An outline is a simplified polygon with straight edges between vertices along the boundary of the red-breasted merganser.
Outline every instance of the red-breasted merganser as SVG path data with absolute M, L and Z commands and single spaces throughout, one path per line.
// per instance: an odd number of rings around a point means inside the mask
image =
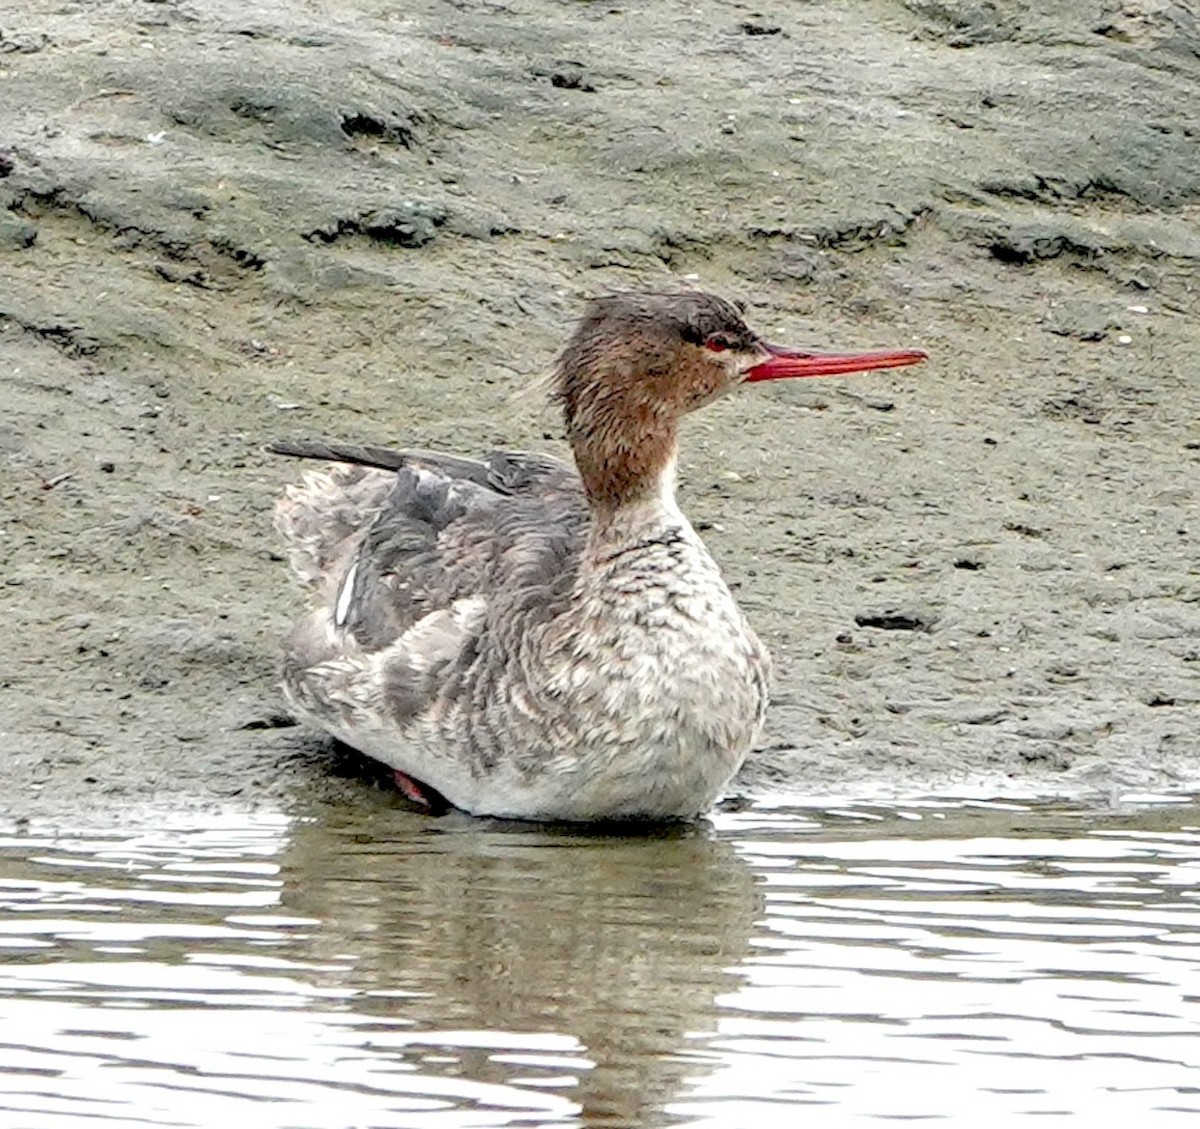
M 921 350 L 826 355 L 782 348 L 762 340 L 729 302 L 703 292 L 620 294 L 592 301 L 558 359 L 551 378 L 577 468 L 544 454 L 496 452 L 479 461 L 441 453 L 310 442 L 276 444 L 276 452 L 334 461 L 285 491 L 275 514 L 296 574 L 313 589 L 313 608 L 293 633 L 284 664 L 284 692 L 295 714 L 391 767 L 411 795 L 424 784 L 470 814 L 543 820 L 690 819 L 706 811 L 740 768 L 760 729 L 768 703 L 769 656 L 743 617 L 703 543 L 675 502 L 675 472 L 679 418 L 744 383 L 903 366 L 924 360 Z

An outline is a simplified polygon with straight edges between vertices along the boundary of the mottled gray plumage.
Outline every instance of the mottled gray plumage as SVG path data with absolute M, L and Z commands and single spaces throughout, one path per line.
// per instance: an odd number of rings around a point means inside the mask
M 619 296 L 592 304 L 559 361 L 555 384 L 576 454 L 590 477 L 549 456 L 499 451 L 479 461 L 436 453 L 309 441 L 276 444 L 277 453 L 331 461 L 285 492 L 276 514 L 295 572 L 314 589 L 314 609 L 295 630 L 284 664 L 284 691 L 297 713 L 475 812 L 520 817 L 570 819 L 691 817 L 706 809 L 743 759 L 765 711 L 767 661 L 701 542 L 673 501 L 676 417 L 737 378 L 730 360 L 702 348 L 711 333 L 728 333 L 732 344 L 751 346 L 757 340 L 733 307 L 709 295 Z
M 702 543 L 674 501 L 678 419 L 743 381 L 912 362 L 917 353 L 825 357 L 790 352 L 760 341 L 733 306 L 709 294 L 687 293 L 617 295 L 591 303 L 555 365 L 554 384 L 578 470 L 548 456 L 499 451 L 479 461 L 451 455 L 314 441 L 276 444 L 276 452 L 331 461 L 285 492 L 275 517 L 297 575 L 313 588 L 313 609 L 294 631 L 284 666 L 284 692 L 298 714 L 476 814 L 566 820 L 693 817 L 707 809 L 744 760 L 765 716 L 769 662 Z
M 359 449 L 321 444 L 322 450 L 346 464 L 308 479 L 288 510 L 290 526 L 284 534 L 308 556 L 322 562 L 316 573 L 325 575 L 333 558 L 347 556 L 340 578 L 354 565 L 354 576 L 337 594 L 345 610 L 335 624 L 367 652 L 386 647 L 430 614 L 481 593 L 506 592 L 517 612 L 528 607 L 535 616 L 551 617 L 567 603 L 588 515 L 578 475 L 562 461 L 543 456 L 498 451 L 480 461 L 420 452 L 372 449 L 369 456 L 372 468 L 383 462 L 395 469 L 385 473 L 363 467 Z M 340 550 L 328 545 L 329 513 L 339 514 L 338 495 L 351 495 L 359 506 L 353 534 L 340 536 Z M 370 494 L 370 508 L 361 507 L 364 492 Z M 341 535 L 346 525 L 336 520 L 334 527 Z

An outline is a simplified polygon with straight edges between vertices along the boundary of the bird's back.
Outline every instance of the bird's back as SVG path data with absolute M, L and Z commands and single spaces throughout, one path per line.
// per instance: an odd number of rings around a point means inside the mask
M 285 668 L 290 674 L 332 661 L 369 659 L 408 638 L 413 667 L 444 670 L 454 645 L 441 626 L 458 625 L 459 662 L 470 661 L 470 635 L 497 626 L 490 634 L 500 641 L 512 625 L 552 617 L 568 604 L 588 518 L 579 479 L 573 468 L 549 456 L 498 451 L 480 461 L 433 453 L 314 443 L 277 444 L 278 453 L 338 461 L 306 474 L 301 484 L 288 488 L 276 509 L 276 526 L 286 540 L 294 572 L 315 589 L 314 609 L 295 632 Z M 397 685 L 395 696 L 416 710 L 422 697 Z M 476 632 L 461 630 L 465 607 Z

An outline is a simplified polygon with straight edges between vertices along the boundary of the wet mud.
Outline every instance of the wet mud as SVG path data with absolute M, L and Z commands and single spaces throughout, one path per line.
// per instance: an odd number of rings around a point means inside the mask
M 752 323 L 781 341 L 830 347 L 924 346 L 933 358 L 918 369 L 744 391 L 688 421 L 680 495 L 777 661 L 776 692 L 766 734 L 737 787 L 747 795 L 991 790 L 1107 798 L 1128 790 L 1191 788 L 1200 778 L 1200 374 L 1200 160 L 1200 22 L 1190 6 L 1165 2 L 825 2 L 757 7 L 709 2 L 622 7 L 584 2 L 267 4 L 13 0 L 0 17 L 0 719 L 0 812 L 17 819 L 326 797 L 384 804 L 358 761 L 288 724 L 274 685 L 279 642 L 300 602 L 269 528 L 272 499 L 297 468 L 261 453 L 266 441 L 304 434 L 471 451 L 501 445 L 562 451 L 560 422 L 522 392 L 549 361 L 585 297 L 612 288 L 696 283 L 746 302 Z

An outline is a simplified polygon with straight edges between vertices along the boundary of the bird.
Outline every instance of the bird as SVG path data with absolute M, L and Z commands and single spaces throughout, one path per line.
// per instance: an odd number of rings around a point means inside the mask
M 613 293 L 591 299 L 549 373 L 551 397 L 561 410 L 574 465 L 549 454 L 500 450 L 478 459 L 448 453 L 303 439 L 273 443 L 273 453 L 323 461 L 279 497 L 274 517 L 292 568 L 312 600 L 286 644 L 282 667 L 283 696 L 295 716 L 390 767 L 403 793 L 432 810 L 438 801 L 476 816 L 559 822 L 696 820 L 713 806 L 752 749 L 768 708 L 771 659 L 735 602 L 721 572 L 675 499 L 680 419 L 739 387 L 766 381 L 906 366 L 927 359 L 919 348 L 859 353 L 810 352 L 771 344 L 748 326 L 738 305 L 702 290 Z

